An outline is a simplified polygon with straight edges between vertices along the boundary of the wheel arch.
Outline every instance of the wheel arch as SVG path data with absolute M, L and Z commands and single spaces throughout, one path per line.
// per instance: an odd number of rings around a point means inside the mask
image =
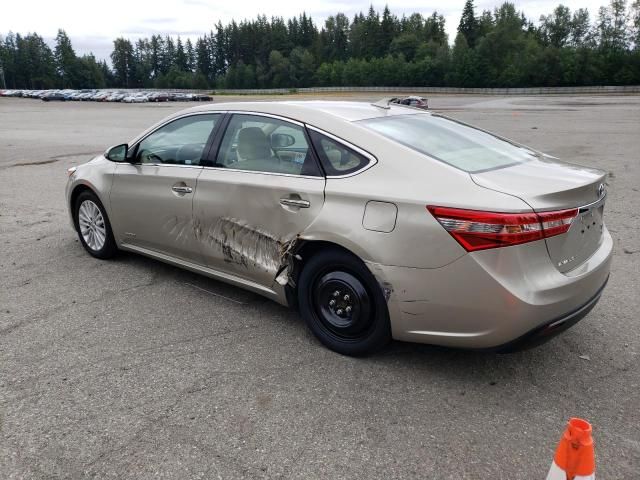
M 333 350 L 346 355 L 364 355 L 385 346 L 392 337 L 388 299 L 378 277 L 374 273 L 366 261 L 345 245 L 331 241 L 330 240 L 300 240 L 300 245 L 294 251 L 293 262 L 298 267 L 293 288 L 288 286 L 289 296 L 296 299 L 295 305 L 288 304 L 301 312 L 308 326 L 320 341 Z M 356 337 L 348 337 L 344 342 L 340 338 L 340 332 L 332 334 L 326 332 L 326 327 L 319 327 L 324 322 L 318 319 L 318 303 L 310 298 L 305 292 L 321 292 L 322 287 L 315 283 L 320 270 L 324 278 L 330 272 L 341 274 L 351 273 L 360 289 L 368 293 L 365 297 L 365 302 L 372 310 L 365 309 L 362 319 L 355 318 L 360 329 L 355 332 Z M 333 250 L 339 262 L 347 268 L 344 272 L 334 266 L 332 252 L 327 252 L 328 248 Z M 338 295 L 331 286 L 332 297 Z M 359 294 L 354 292 L 354 298 L 360 298 Z M 328 299 L 324 293 L 323 302 Z M 339 309 L 336 314 L 341 315 Z M 346 294 L 344 300 L 348 300 Z
M 88 183 L 80 182 L 74 185 L 69 195 L 69 210 L 71 213 L 72 221 L 75 228 L 78 229 L 77 223 L 77 219 L 75 217 L 75 204 L 80 194 L 86 191 L 90 192 L 96 196 L 101 203 L 107 214 L 109 217 L 109 211 L 102 196 L 98 192 L 98 190 Z
M 314 237 L 309 238 L 305 237 L 299 237 L 291 254 L 292 262 L 289 277 L 292 281 L 287 286 L 285 290 L 288 304 L 296 310 L 298 306 L 297 299 L 297 292 L 299 276 L 307 262 L 315 255 L 321 251 L 328 249 L 333 249 L 345 252 L 357 258 L 370 270 L 372 275 L 377 279 L 375 273 L 369 269 L 363 255 L 367 256 L 363 249 L 353 245 L 348 241 L 342 241 L 338 239 L 334 239 L 330 240 Z
M 69 203 L 70 201 L 70 207 L 73 208 L 78 197 L 83 191 L 90 191 L 96 195 L 98 195 L 97 194 L 94 189 L 87 185 L 83 183 L 80 183 L 74 187 L 71 193 Z

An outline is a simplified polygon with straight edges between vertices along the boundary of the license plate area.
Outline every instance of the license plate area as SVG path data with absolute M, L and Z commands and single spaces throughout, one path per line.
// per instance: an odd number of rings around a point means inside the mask
M 565 273 L 570 271 L 584 263 L 598 248 L 602 242 L 604 225 L 603 221 L 604 201 L 579 209 L 578 215 L 573 221 L 569 230 L 566 234 L 556 236 L 546 239 L 547 246 L 551 260 L 560 272 Z

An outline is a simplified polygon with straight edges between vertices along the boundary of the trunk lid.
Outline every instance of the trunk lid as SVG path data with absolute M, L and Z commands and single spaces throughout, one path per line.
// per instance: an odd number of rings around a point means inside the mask
M 569 232 L 545 239 L 550 258 L 559 271 L 565 273 L 579 266 L 597 250 L 603 238 L 603 211 L 606 194 L 605 183 L 605 172 L 562 162 L 544 156 L 515 166 L 471 174 L 473 181 L 480 186 L 515 196 L 529 204 L 534 211 L 539 212 L 553 210 L 578 209 L 577 217 L 573 220 Z

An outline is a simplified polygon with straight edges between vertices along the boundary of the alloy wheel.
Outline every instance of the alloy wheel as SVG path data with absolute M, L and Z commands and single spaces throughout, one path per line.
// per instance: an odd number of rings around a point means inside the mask
M 91 200 L 86 199 L 82 202 L 78 210 L 78 223 L 81 235 L 84 241 L 89 248 L 94 251 L 100 251 L 105 245 L 107 234 L 104 217 L 98 206 Z

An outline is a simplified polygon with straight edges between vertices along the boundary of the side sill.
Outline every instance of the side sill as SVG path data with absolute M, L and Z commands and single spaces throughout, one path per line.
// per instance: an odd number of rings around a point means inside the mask
M 288 305 L 287 300 L 275 291 L 257 283 L 244 279 L 241 277 L 209 268 L 189 261 L 178 259 L 169 255 L 142 247 L 124 243 L 118 247 L 122 250 L 140 254 L 202 275 L 254 292 L 285 306 Z

